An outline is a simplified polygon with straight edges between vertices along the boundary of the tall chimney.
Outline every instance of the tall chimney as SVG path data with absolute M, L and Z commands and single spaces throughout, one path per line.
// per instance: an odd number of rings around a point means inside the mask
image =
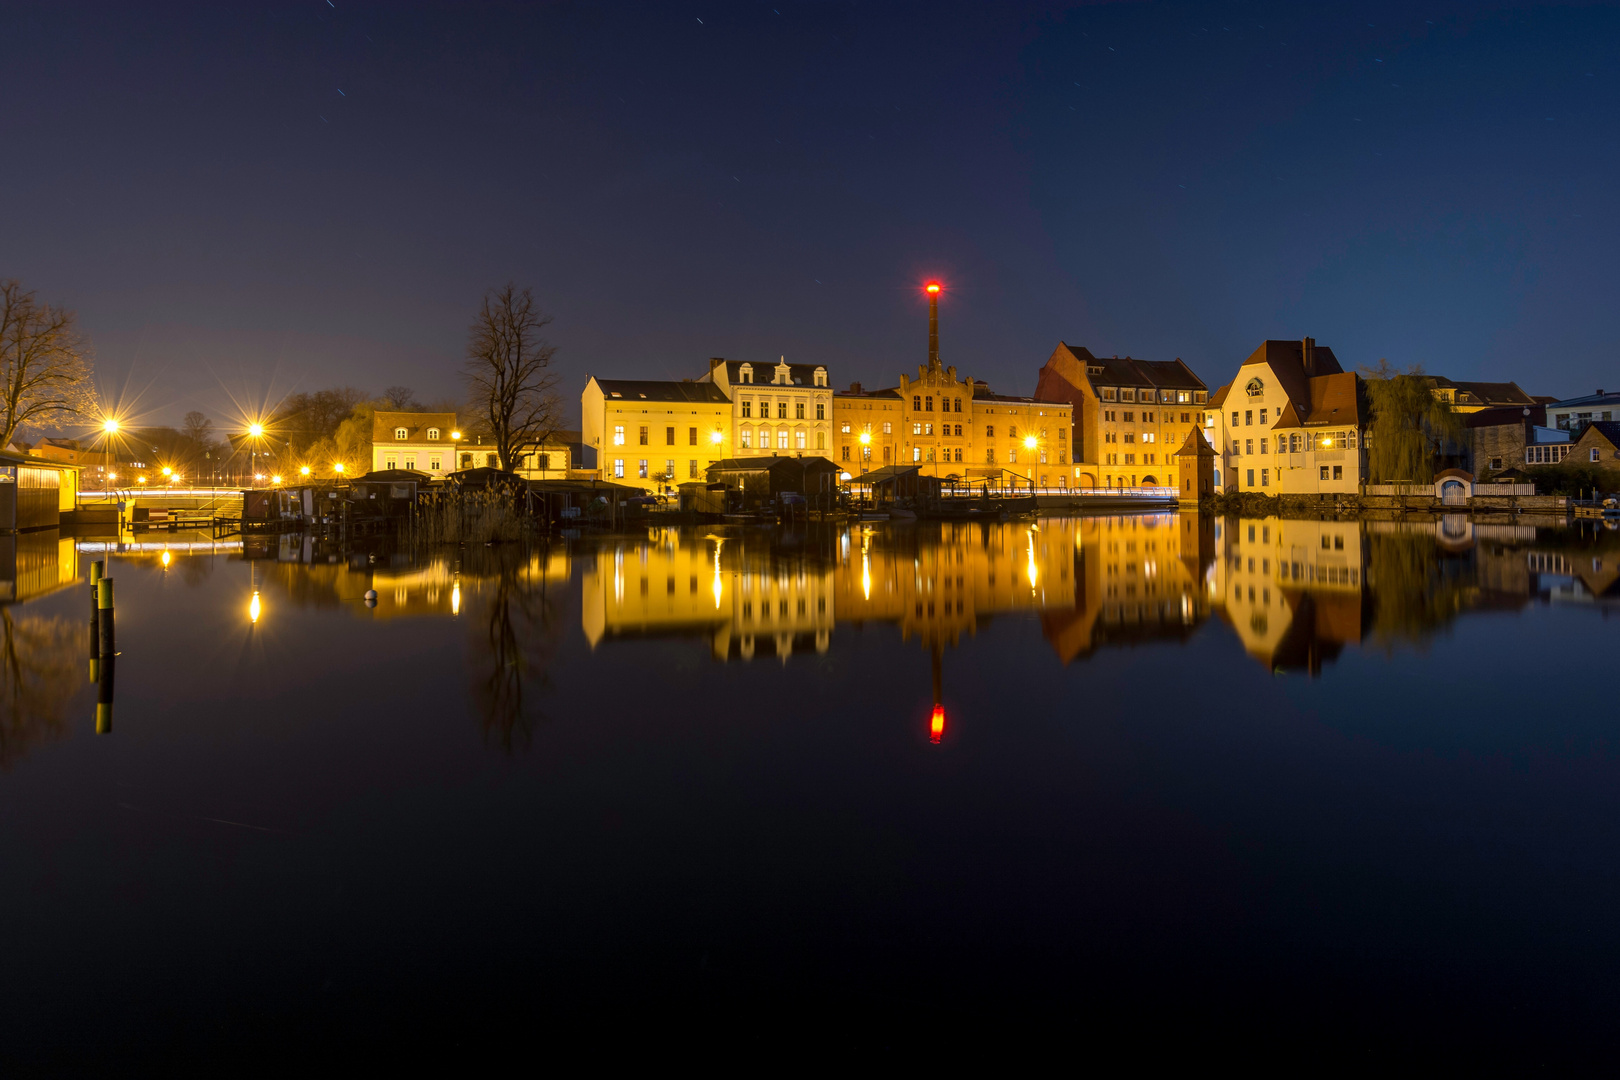
M 937 366 L 939 360 L 938 337 L 938 324 L 937 305 L 938 293 L 937 289 L 930 289 L 929 294 L 929 333 L 928 362 L 930 370 Z
M 709 369 L 711 376 L 715 369 L 724 363 L 724 357 L 711 357 L 709 360 Z
M 1302 341 L 1302 365 L 1307 378 L 1315 376 L 1314 363 L 1314 353 L 1315 343 L 1313 338 L 1305 337 Z

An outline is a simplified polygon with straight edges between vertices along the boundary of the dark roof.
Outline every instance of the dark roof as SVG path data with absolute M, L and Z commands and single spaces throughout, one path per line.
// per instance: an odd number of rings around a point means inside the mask
M 920 467 L 916 465 L 889 465 L 872 471 L 853 478 L 849 483 L 856 484 L 871 485 L 890 481 L 904 475 L 920 472 Z
M 710 382 L 635 380 L 612 380 L 596 379 L 605 397 L 612 399 L 699 403 L 729 403 L 729 399 L 721 388 Z
M 1072 346 L 1063 341 L 1062 346 L 1070 351 L 1078 361 L 1084 363 L 1093 386 L 1145 387 L 1159 389 L 1206 390 L 1206 386 L 1179 357 L 1172 361 L 1150 361 L 1127 357 L 1099 358 L 1082 346 Z
M 728 360 L 723 363 L 727 373 L 727 377 L 733 387 L 740 385 L 750 385 L 754 386 L 771 385 L 779 361 L 763 361 L 759 362 Z M 795 385 L 814 386 L 814 372 L 819 369 L 826 373 L 827 366 L 823 364 L 788 363 L 789 377 Z M 740 384 L 740 369 L 745 363 L 750 364 L 753 370 L 754 380 L 751 384 Z
M 1567 399 L 1563 399 L 1550 403 L 1550 407 L 1556 407 L 1561 408 L 1608 404 L 1620 404 L 1620 393 L 1612 392 L 1606 393 L 1600 390 L 1596 394 Z
M 1539 404 L 1527 406 L 1506 406 L 1489 408 L 1461 415 L 1461 419 L 1465 427 L 1472 428 L 1521 425 L 1528 423 L 1546 427 L 1545 408 Z
M 634 494 L 643 494 L 645 489 L 628 485 L 619 484 L 608 481 L 583 479 L 537 479 L 527 481 L 529 488 L 539 493 L 556 492 L 584 492 L 597 491 L 605 493 L 616 492 Z
M 426 432 L 430 427 L 441 432 L 440 440 L 446 445 L 451 444 L 450 434 L 457 426 L 457 418 L 454 412 L 390 411 L 380 410 L 374 413 L 372 442 L 377 443 L 395 442 L 395 432 L 402 427 L 407 430 L 406 442 L 427 442 Z
M 1188 436 L 1181 447 L 1173 456 L 1178 457 L 1191 454 L 1200 457 L 1216 457 L 1217 453 L 1204 436 L 1201 429 L 1195 427 L 1189 431 Z
M 834 396 L 851 397 L 874 397 L 901 398 L 897 387 L 878 389 L 863 389 L 858 392 L 852 389 L 834 390 Z
M 1343 369 L 1330 348 L 1310 342 L 1311 348 L 1307 355 L 1305 341 L 1267 339 L 1241 365 L 1238 378 L 1233 380 L 1232 386 L 1248 378 L 1241 373 L 1241 367 L 1264 364 L 1269 366 L 1281 384 L 1284 391 L 1297 410 L 1306 408 L 1311 397 L 1309 383 L 1312 378 L 1343 373 Z
M 1455 381 L 1442 376 L 1428 376 L 1427 380 L 1432 387 L 1455 390 L 1454 401 L 1465 404 L 1483 404 L 1489 406 L 1527 406 L 1535 403 L 1533 398 L 1512 382 Z
M 839 465 L 819 455 L 808 455 L 803 457 L 781 456 L 724 459 L 708 466 L 707 470 L 711 472 L 770 471 L 783 467 L 810 468 L 818 467 L 816 463 L 831 470 L 839 470 Z
M 1593 421 L 1588 426 L 1588 430 L 1600 432 L 1615 448 L 1620 448 L 1620 421 Z M 1583 432 L 1583 440 L 1585 436 Z
M 356 482 L 396 482 L 411 481 L 420 483 L 431 481 L 435 479 L 431 474 L 418 470 L 396 469 L 384 469 L 371 471 L 356 478 Z

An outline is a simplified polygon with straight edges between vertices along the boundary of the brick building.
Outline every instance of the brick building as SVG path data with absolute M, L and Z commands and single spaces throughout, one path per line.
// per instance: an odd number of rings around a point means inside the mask
M 1083 346 L 1070 346 L 1061 341 L 1039 373 L 1035 397 L 1045 401 L 1064 401 L 1072 406 L 1072 438 L 1075 484 L 1080 487 L 1180 486 L 1178 453 L 1190 431 L 1202 428 L 1206 421 L 1207 387 L 1180 358 L 1169 362 L 1140 360 L 1128 357 L 1098 358 Z

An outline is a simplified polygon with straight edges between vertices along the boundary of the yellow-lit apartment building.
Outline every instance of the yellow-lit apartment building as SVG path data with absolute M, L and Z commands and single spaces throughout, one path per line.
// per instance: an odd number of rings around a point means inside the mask
M 599 380 L 592 376 L 581 395 L 582 443 L 596 451 L 597 468 L 602 479 L 662 492 L 684 482 L 705 479 L 707 467 L 732 455 L 732 400 L 714 383 L 693 381 Z
M 1181 465 L 1177 455 L 1190 432 L 1206 426 L 1208 389 L 1183 361 L 1147 361 L 1126 357 L 1098 358 L 1085 348 L 1060 342 L 1038 375 L 1036 397 L 1069 403 L 1073 416 L 1073 485 L 1082 488 L 1182 487 Z
M 902 372 L 898 386 L 867 391 L 858 383 L 833 395 L 835 461 L 853 476 L 887 465 L 915 465 L 923 474 L 964 482 L 1027 485 L 1032 477 L 1037 487 L 1066 488 L 1073 485 L 1069 471 L 1071 408 L 1067 403 L 993 394 L 986 383 L 958 376 L 955 367 L 945 367 L 936 358 L 919 367 L 915 380 Z
M 825 365 L 787 363 L 784 357 L 774 364 L 711 358 L 709 371 L 697 381 L 716 385 L 731 400 L 732 457 L 743 458 L 766 456 L 832 456 L 832 394 Z

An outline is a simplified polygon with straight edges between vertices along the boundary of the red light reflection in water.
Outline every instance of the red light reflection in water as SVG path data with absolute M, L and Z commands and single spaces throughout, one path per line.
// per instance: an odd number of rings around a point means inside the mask
M 945 726 L 945 712 L 942 704 L 936 704 L 933 709 L 930 721 L 930 741 L 935 744 L 940 743 Z

